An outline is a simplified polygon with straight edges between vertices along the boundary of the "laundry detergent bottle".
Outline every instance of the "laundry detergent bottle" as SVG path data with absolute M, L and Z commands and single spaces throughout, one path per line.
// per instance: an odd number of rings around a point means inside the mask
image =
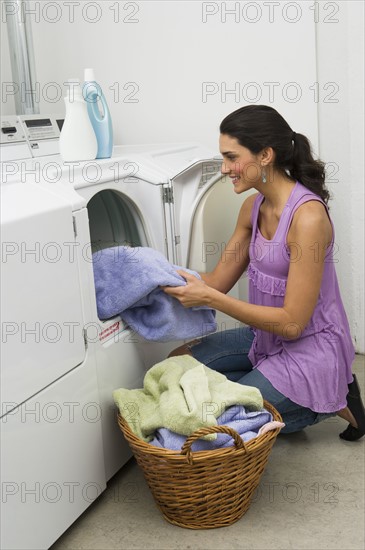
M 65 98 L 66 112 L 65 120 L 60 135 L 60 153 L 61 157 L 64 162 L 73 162 L 93 160 L 96 158 L 97 150 L 97 140 L 88 114 L 87 105 L 83 97 L 81 85 L 79 79 L 73 79 L 68 81 L 68 91 Z
M 95 81 L 94 70 L 92 69 L 85 69 L 84 83 L 83 88 L 83 95 L 88 109 L 89 117 L 91 122 L 97 139 L 98 144 L 97 159 L 108 158 L 112 157 L 113 145 L 113 131 L 111 118 L 105 97 L 99 84 Z

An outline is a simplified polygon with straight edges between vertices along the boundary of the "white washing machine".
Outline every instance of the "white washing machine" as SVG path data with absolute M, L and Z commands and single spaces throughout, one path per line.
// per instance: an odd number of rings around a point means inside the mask
M 3 126 L 1 154 L 10 160 L 1 162 L 1 272 L 1 318 L 2 324 L 1 371 L 1 548 L 21 548 L 42 549 L 50 546 L 106 487 L 99 395 L 95 355 L 85 344 L 82 328 L 88 315 L 88 304 L 83 302 L 82 284 L 78 259 L 71 261 L 63 254 L 58 257 L 59 243 L 74 241 L 70 199 L 39 183 L 37 173 L 27 174 L 25 169 L 32 164 L 32 152 L 23 135 L 20 120 L 6 120 L 9 125 Z
M 106 483 L 132 455 L 117 426 L 112 391 L 119 387 L 141 387 L 146 370 L 166 355 L 179 341 L 162 344 L 145 342 L 127 327 L 119 316 L 105 321 L 98 320 L 92 266 L 92 250 L 114 245 L 150 246 L 163 252 L 171 262 L 200 271 L 210 270 L 218 259 L 222 248 L 233 231 L 241 201 L 232 191 L 220 174 L 221 160 L 200 145 L 182 144 L 114 147 L 113 158 L 91 162 L 64 164 L 57 153 L 57 119 L 35 115 L 7 121 L 7 128 L 19 128 L 18 143 L 13 139 L 14 161 L 7 141 L 6 161 L 2 161 L 2 310 L 3 348 L 1 384 L 2 547 L 7 548 L 48 548 L 105 488 Z M 227 212 L 225 223 L 221 219 L 221 211 Z M 29 127 L 37 131 L 29 136 Z

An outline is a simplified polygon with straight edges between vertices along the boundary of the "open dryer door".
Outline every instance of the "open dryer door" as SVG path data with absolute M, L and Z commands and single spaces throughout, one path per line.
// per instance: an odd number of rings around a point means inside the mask
M 176 255 L 180 264 L 200 272 L 208 272 L 213 270 L 234 231 L 240 209 L 245 197 L 237 195 L 232 190 L 227 178 L 221 175 L 221 161 L 213 159 L 197 162 L 172 179 L 175 226 Z
M 227 244 L 235 229 L 240 209 L 244 199 L 234 194 L 230 188 L 226 177 L 221 176 L 213 181 L 201 198 L 195 210 L 191 224 L 187 253 L 187 265 L 196 271 L 209 272 L 213 270 L 224 252 Z M 232 254 L 239 255 L 239 250 L 236 248 L 232 250 L 226 250 L 226 254 Z

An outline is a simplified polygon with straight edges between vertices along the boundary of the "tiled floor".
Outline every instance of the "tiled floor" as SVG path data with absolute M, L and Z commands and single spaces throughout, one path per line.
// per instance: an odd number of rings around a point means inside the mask
M 249 510 L 238 522 L 226 528 L 198 531 L 179 528 L 166 522 L 157 508 L 140 470 L 133 459 L 109 482 L 107 489 L 53 546 L 50 550 L 122 550 L 151 548 L 160 550 L 181 549 L 204 550 L 208 549 L 225 550 L 231 549 L 270 550 L 364 549 L 364 473 L 365 439 L 352 443 L 341 440 L 337 434 L 348 425 L 336 416 L 296 434 L 279 436 L 270 455 L 270 460 Z M 356 356 L 354 367 L 364 395 L 364 356 Z

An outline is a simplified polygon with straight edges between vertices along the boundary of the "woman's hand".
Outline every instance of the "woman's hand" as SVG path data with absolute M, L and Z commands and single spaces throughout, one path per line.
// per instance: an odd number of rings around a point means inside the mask
M 195 307 L 210 304 L 210 294 L 213 290 L 202 280 L 182 270 L 178 270 L 177 273 L 185 279 L 187 283 L 185 286 L 180 286 L 176 287 L 166 286 L 161 287 L 164 292 L 178 300 L 185 307 Z

